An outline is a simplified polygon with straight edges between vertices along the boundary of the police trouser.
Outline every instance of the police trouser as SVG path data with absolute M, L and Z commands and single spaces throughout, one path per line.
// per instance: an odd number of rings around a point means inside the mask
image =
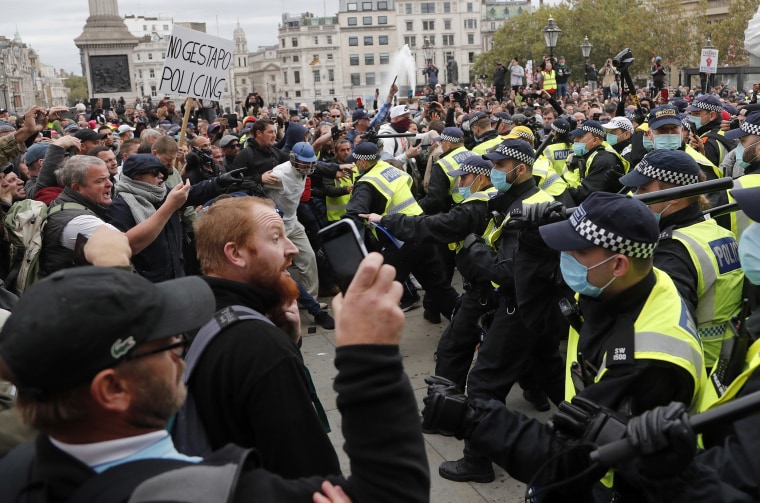
M 468 397 L 498 400 L 504 402 L 514 383 L 529 370 L 535 381 L 533 389 L 543 390 L 554 403 L 559 403 L 564 398 L 564 363 L 559 351 L 559 334 L 554 333 L 540 334 L 532 331 L 525 326 L 513 301 L 503 296 L 499 296 L 497 309 L 492 323 L 481 344 L 475 364 L 469 375 L 467 386 Z
M 470 369 L 476 346 L 480 341 L 480 330 L 478 321 L 481 316 L 494 308 L 493 294 L 487 287 L 477 288 L 473 287 L 465 291 L 462 296 L 459 308 L 440 338 L 436 353 L 437 359 L 435 370 L 435 375 L 444 377 L 456 383 L 460 389 L 464 391 L 468 373 Z
M 445 267 L 434 245 L 425 243 L 417 245 L 405 244 L 399 249 L 392 246 L 383 247 L 383 255 L 386 263 L 392 265 L 396 268 L 396 280 L 402 281 L 412 272 L 425 291 L 425 296 L 423 300 L 423 305 L 426 310 L 436 311 L 449 320 L 457 300 L 458 294 L 451 286 L 450 282 L 447 278 Z

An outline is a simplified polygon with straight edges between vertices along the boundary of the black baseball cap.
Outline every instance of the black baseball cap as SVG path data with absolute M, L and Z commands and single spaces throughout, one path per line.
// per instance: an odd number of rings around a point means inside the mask
M 145 154 L 133 154 L 129 156 L 124 160 L 122 168 L 122 174 L 130 178 L 133 178 L 138 175 L 157 169 L 164 175 L 165 180 L 169 175 L 168 170 L 164 164 L 155 156 L 151 154 L 143 153 Z
M 95 140 L 95 141 L 104 139 L 108 135 L 104 134 L 100 134 L 95 131 L 91 129 L 84 128 L 79 130 L 72 135 L 73 136 L 83 142 L 86 141 L 91 141 Z
M 32 285 L 19 300 L 0 332 L 0 354 L 13 373 L 14 383 L 21 392 L 40 399 L 85 384 L 100 371 L 118 365 L 140 343 L 177 335 L 199 328 L 213 317 L 215 306 L 214 296 L 206 282 L 196 275 L 155 284 L 136 274 L 115 268 L 87 266 L 61 270 Z

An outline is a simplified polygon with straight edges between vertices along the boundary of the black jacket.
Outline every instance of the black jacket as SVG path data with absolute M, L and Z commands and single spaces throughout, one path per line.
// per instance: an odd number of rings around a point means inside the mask
M 184 266 L 183 245 L 184 232 L 180 212 L 175 212 L 169 219 L 156 239 L 140 252 L 132 256 L 132 263 L 135 269 L 140 275 L 153 282 L 158 282 L 185 276 Z M 121 231 L 126 232 L 137 225 L 130 209 L 125 200 L 117 196 L 107 210 L 108 222 Z M 218 189 L 214 181 L 206 180 L 191 186 L 186 206 L 195 206 L 205 203 L 218 195 Z
M 205 350 L 189 383 L 189 391 L 193 394 L 199 414 L 206 429 L 213 450 L 230 443 L 256 448 L 260 453 L 263 467 L 287 478 L 341 473 L 338 458 L 324 430 L 312 404 L 302 356 L 296 344 L 280 329 L 262 321 L 250 320 L 236 323 L 219 334 Z M 233 305 L 243 305 L 265 314 L 277 306 L 279 299 L 275 294 L 244 283 L 217 278 L 205 277 L 215 294 L 217 310 Z
M 351 476 L 347 479 L 339 475 L 302 477 L 297 479 L 288 479 L 264 469 L 254 456 L 252 463 L 244 468 L 231 501 L 238 503 L 255 501 L 310 502 L 324 479 L 341 486 L 353 501 L 368 503 L 383 503 L 394 501 L 425 503 L 429 502 L 430 478 L 416 401 L 408 378 L 404 372 L 398 346 L 355 345 L 336 348 L 335 366 L 339 369 L 333 386 L 338 394 L 337 404 L 342 416 L 342 432 L 346 442 L 345 449 L 351 459 Z M 7 457 L 0 461 L 0 502 L 27 501 L 18 495 L 29 487 L 28 501 L 42 501 L 49 503 L 66 502 L 82 485 L 96 475 L 90 468 L 53 446 L 46 437 L 40 436 L 36 442 L 37 464 L 33 470 L 12 470 Z M 102 498 L 97 501 L 127 501 L 123 494 L 131 494 L 131 488 L 151 476 L 186 464 L 179 461 L 164 460 L 164 468 L 133 475 L 130 488 L 127 481 L 119 480 L 113 489 L 119 497 Z M 306 443 L 295 455 L 311 455 Z M 146 463 L 136 462 L 131 465 L 138 469 Z
M 574 200 L 576 204 L 580 204 L 593 192 L 603 190 L 605 177 L 609 170 L 614 170 L 622 176 L 624 173 L 624 168 L 618 157 L 614 154 L 605 150 L 603 146 L 599 145 L 583 156 L 584 167 L 581 168 L 581 185 L 576 188 L 568 187 L 567 191 Z M 589 158 L 595 152 L 597 152 L 590 165 L 586 163 Z
M 261 175 L 278 165 L 288 160 L 289 156 L 276 148 L 261 148 L 252 136 L 247 140 L 247 147 L 241 150 L 233 162 L 233 169 L 247 168 L 246 178 L 251 179 L 257 183 L 261 184 Z
M 450 181 L 444 169 L 440 163 L 436 162 L 431 167 L 431 172 L 426 195 L 418 202 L 426 215 L 433 215 L 442 212 L 448 211 L 454 203 L 451 194 L 451 188 Z M 455 150 L 453 149 L 441 155 L 439 159 L 443 159 Z

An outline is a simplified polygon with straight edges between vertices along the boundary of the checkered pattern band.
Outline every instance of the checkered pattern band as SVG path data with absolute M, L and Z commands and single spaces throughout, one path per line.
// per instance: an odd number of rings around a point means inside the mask
M 751 135 L 756 135 L 760 136 L 760 125 L 752 124 L 748 122 L 745 120 L 740 127 L 740 131 L 741 130 Z
M 705 101 L 696 101 L 692 103 L 693 107 L 714 112 L 721 113 L 723 109 L 722 105 L 717 105 L 711 104 Z
M 443 141 L 448 141 L 454 143 L 458 143 L 463 141 L 463 137 L 450 136 L 445 134 L 441 134 L 439 138 Z
M 513 131 L 516 135 L 529 141 L 532 142 L 534 141 L 534 137 L 532 133 L 524 131 L 519 130 L 517 131 Z
M 569 132 L 570 131 L 562 128 L 556 127 L 554 123 L 553 123 L 550 125 L 551 129 L 560 134 L 565 134 Z
M 656 243 L 647 243 L 635 242 L 631 240 L 615 234 L 598 226 L 587 218 L 580 221 L 575 227 L 576 232 L 593 244 L 630 257 L 637 258 L 649 258 L 653 256 Z
M 685 128 L 690 128 L 690 124 L 691 122 L 688 118 L 688 116 L 681 119 L 682 126 Z
M 635 170 L 646 177 L 681 186 L 699 183 L 699 176 L 657 168 L 649 164 L 645 158 L 636 166 Z
M 375 160 L 379 158 L 380 157 L 376 154 L 359 154 L 353 153 L 355 154 L 352 154 L 355 159 L 368 160 Z
M 489 168 L 483 166 L 479 166 L 468 164 L 461 164 L 458 170 L 467 171 L 465 172 L 478 175 L 480 174 L 489 175 L 491 171 Z
M 504 147 L 500 145 L 496 148 L 495 152 L 517 160 L 527 165 L 532 166 L 535 160 L 533 156 L 524 153 L 510 147 Z
M 593 134 L 602 138 L 606 136 L 606 134 L 602 129 L 594 127 L 587 125 L 582 125 L 578 128 L 583 131 L 592 133 Z

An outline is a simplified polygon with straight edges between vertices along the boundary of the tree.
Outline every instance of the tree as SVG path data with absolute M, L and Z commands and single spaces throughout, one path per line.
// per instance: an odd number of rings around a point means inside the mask
M 69 105 L 72 106 L 76 104 L 77 100 L 86 100 L 89 96 L 86 77 L 69 74 L 64 82 L 64 86 L 70 90 L 69 97 Z

